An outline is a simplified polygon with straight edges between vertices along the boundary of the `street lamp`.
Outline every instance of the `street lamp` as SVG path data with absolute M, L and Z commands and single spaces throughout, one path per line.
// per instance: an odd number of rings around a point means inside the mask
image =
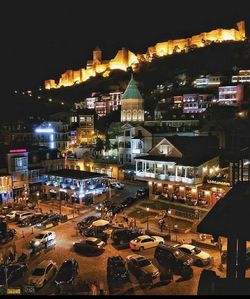
M 25 206 L 27 203 L 27 191 L 24 192 L 25 196 Z
M 36 194 L 37 198 L 37 203 L 38 205 L 39 195 L 40 195 L 39 190 Z
M 171 241 L 171 230 L 172 218 L 168 218 L 170 219 L 169 224 L 169 237 Z M 171 216 L 172 211 L 171 211 L 170 207 L 167 212 L 167 216 Z
M 149 229 L 149 217 L 147 212 L 147 232 Z M 148 208 L 147 206 L 146 211 L 149 212 L 149 207 Z

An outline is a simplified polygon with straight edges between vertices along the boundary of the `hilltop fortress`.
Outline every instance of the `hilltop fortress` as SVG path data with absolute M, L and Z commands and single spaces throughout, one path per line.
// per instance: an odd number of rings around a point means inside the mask
M 110 70 L 118 69 L 121 70 L 126 71 L 129 66 L 133 68 L 142 61 L 146 61 L 150 62 L 155 57 L 160 57 L 170 55 L 174 53 L 188 52 L 191 48 L 198 48 L 206 46 L 212 43 L 220 43 L 226 41 L 244 41 L 246 37 L 245 34 L 245 21 L 241 21 L 236 24 L 236 28 L 228 29 L 223 29 L 221 28 L 199 34 L 188 38 L 172 40 L 158 43 L 154 46 L 149 47 L 145 54 L 135 54 L 125 48 L 120 49 L 112 60 L 102 60 L 102 51 L 97 47 L 93 52 L 93 60 L 88 60 L 86 68 L 81 68 L 78 70 L 68 70 L 64 73 L 61 76 L 58 83 L 51 79 L 45 81 L 45 88 L 47 89 L 64 87 L 65 86 L 70 86 L 84 82 L 97 74 L 100 74 L 104 77 L 109 76 Z

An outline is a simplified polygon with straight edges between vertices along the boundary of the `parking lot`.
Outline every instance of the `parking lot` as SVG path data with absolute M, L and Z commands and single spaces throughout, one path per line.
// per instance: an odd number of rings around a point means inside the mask
M 114 246 L 109 238 L 105 247 L 105 251 L 100 256 L 90 257 L 83 256 L 73 251 L 72 247 L 74 242 L 84 239 L 77 231 L 76 226 L 79 221 L 90 215 L 96 214 L 95 206 L 92 207 L 88 207 L 82 211 L 82 213 L 75 218 L 71 219 L 64 223 L 60 223 L 57 226 L 47 229 L 56 233 L 56 246 L 42 251 L 40 255 L 31 257 L 28 264 L 28 270 L 23 277 L 10 285 L 20 287 L 21 285 L 26 284 L 30 275 L 34 269 L 42 260 L 51 259 L 56 262 L 59 268 L 62 263 L 65 259 L 75 258 L 79 264 L 79 276 L 78 281 L 79 287 L 76 293 L 82 293 L 83 291 L 80 286 L 81 282 L 86 281 L 88 282 L 95 281 L 104 283 L 105 290 L 108 290 L 107 281 L 107 261 L 108 257 L 116 255 L 121 255 L 124 259 L 134 252 L 129 248 L 120 249 Z M 193 295 L 197 294 L 197 288 L 202 267 L 193 266 L 194 275 L 191 279 L 192 283 L 188 280 L 184 280 L 179 276 L 174 275 L 173 280 L 166 285 L 156 280 L 152 288 L 145 287 L 139 283 L 135 276 L 130 273 L 130 282 L 125 284 L 123 288 L 120 292 L 124 294 L 157 294 L 161 295 L 165 294 L 178 295 L 178 294 Z M 9 224 L 10 228 L 15 228 L 17 233 L 13 241 L 1 247 L 1 251 L 7 253 L 14 243 L 17 249 L 17 256 L 24 252 L 30 252 L 29 245 L 30 240 L 42 230 L 32 227 L 19 228 L 16 224 Z M 138 186 L 126 186 L 124 190 L 118 191 L 112 199 L 114 201 L 119 202 L 128 196 L 132 196 L 138 188 Z M 54 294 L 56 289 L 53 283 L 53 278 L 43 288 L 37 291 L 37 294 Z M 219 252 L 215 250 L 209 250 L 205 250 L 214 257 L 214 261 L 213 270 L 218 271 L 218 266 L 220 262 Z M 138 253 L 152 260 L 153 264 L 157 264 L 154 258 L 154 248 L 148 249 Z M 173 245 L 177 242 L 165 241 L 169 244 Z M 221 276 L 225 274 L 219 272 Z

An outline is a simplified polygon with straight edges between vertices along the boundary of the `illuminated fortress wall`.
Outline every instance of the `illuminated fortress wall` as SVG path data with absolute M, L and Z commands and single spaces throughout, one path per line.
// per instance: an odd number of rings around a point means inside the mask
M 203 47 L 213 42 L 218 43 L 226 41 L 244 41 L 246 37 L 245 34 L 245 21 L 241 21 L 236 24 L 237 29 L 234 28 L 230 29 L 224 29 L 220 28 L 184 39 L 169 40 L 169 41 L 157 43 L 155 46 L 152 46 L 147 49 L 147 53 L 143 54 L 135 54 L 125 48 L 120 49 L 112 60 L 102 60 L 102 52 L 98 46 L 93 52 L 93 60 L 89 60 L 87 63 L 86 69 L 82 68 L 78 70 L 68 70 L 60 76 L 58 85 L 53 79 L 45 80 L 45 89 L 58 88 L 65 86 L 70 86 L 86 81 L 97 74 L 101 74 L 106 78 L 111 70 L 117 69 L 125 71 L 130 67 L 137 64 L 141 61 L 151 61 L 153 57 L 160 57 L 173 54 L 173 53 L 186 52 L 193 47 Z

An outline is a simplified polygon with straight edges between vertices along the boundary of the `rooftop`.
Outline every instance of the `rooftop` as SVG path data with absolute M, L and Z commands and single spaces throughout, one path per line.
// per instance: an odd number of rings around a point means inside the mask
M 59 170 L 51 171 L 46 173 L 47 175 L 56 176 L 67 178 L 78 179 L 87 179 L 107 176 L 106 174 L 102 174 L 93 172 L 89 172 L 85 171 L 68 169 L 61 169 L 63 170 Z
M 122 97 L 122 99 L 142 99 L 142 97 L 135 81 L 132 77 Z
M 188 156 L 180 158 L 167 156 L 165 155 L 150 155 L 135 157 L 135 159 L 140 160 L 154 161 L 163 162 L 173 162 L 181 166 L 190 166 L 197 167 L 210 160 L 216 157 L 216 153 L 214 153 L 210 152 L 212 153 L 207 153 L 202 155 L 198 155 L 195 153 L 191 154 Z

